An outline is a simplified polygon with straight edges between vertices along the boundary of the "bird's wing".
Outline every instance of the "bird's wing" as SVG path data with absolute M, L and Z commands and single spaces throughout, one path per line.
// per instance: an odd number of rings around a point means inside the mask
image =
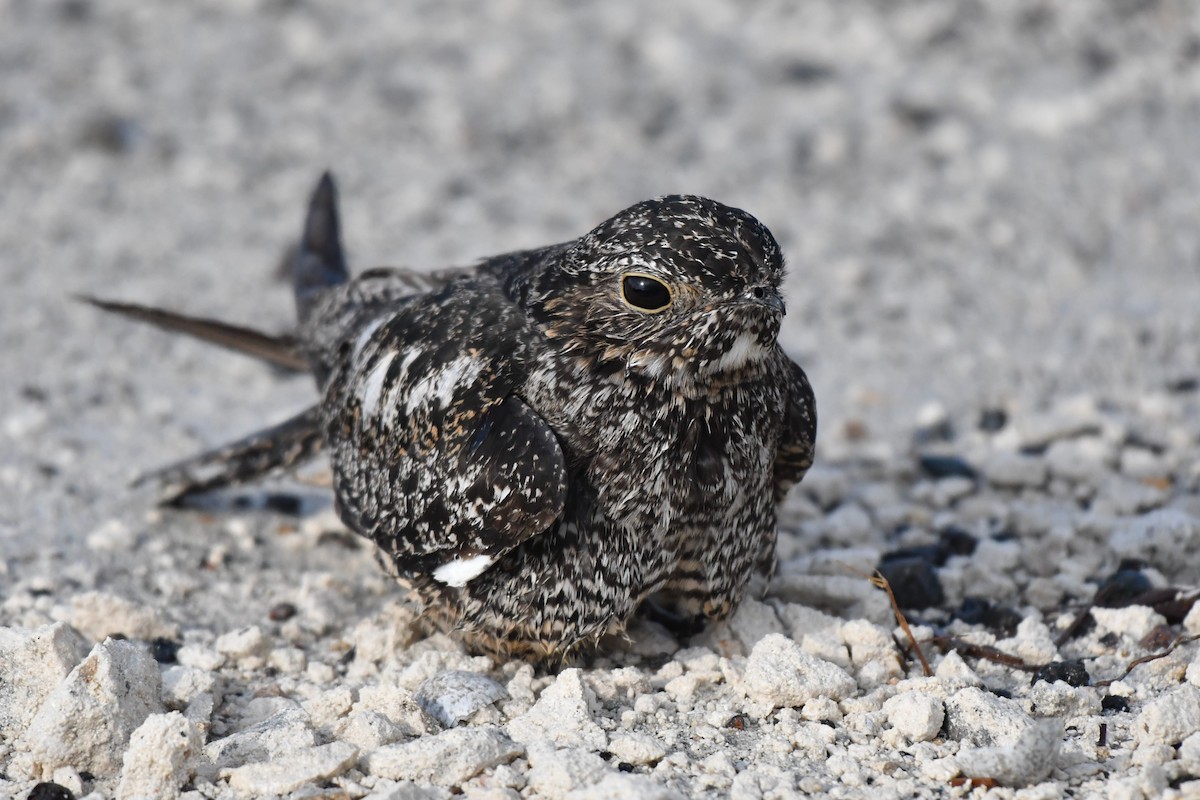
M 782 502 L 790 488 L 801 480 L 813 461 L 817 419 L 814 395 L 806 375 L 798 365 L 788 359 L 790 386 L 790 400 L 786 410 L 782 436 L 776 457 L 774 473 L 776 502 Z
M 548 528 L 562 512 L 567 485 L 563 452 L 551 428 L 518 395 L 538 338 L 523 312 L 509 302 L 491 280 L 466 278 L 451 281 L 438 290 L 384 306 L 350 333 L 326 382 L 323 407 L 339 511 L 347 525 L 372 538 L 393 556 L 402 572 L 426 572 L 450 585 L 461 585 L 490 565 L 498 555 Z
M 241 485 L 277 472 L 293 468 L 315 457 L 323 448 L 320 413 L 318 407 L 313 407 L 279 424 L 253 433 L 241 439 L 140 476 L 134 484 L 156 486 L 161 503 L 176 503 L 190 496 L 229 486 Z

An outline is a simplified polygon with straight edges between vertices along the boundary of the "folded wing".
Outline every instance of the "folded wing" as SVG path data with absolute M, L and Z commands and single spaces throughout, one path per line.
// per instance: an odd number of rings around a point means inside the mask
M 344 340 L 340 358 L 327 379 L 322 409 L 333 466 L 338 509 L 346 523 L 390 552 L 402 572 L 430 574 L 450 585 L 462 585 L 488 567 L 500 554 L 552 525 L 562 512 L 567 485 L 563 453 L 552 430 L 517 394 L 538 340 L 528 321 L 489 278 L 455 278 L 437 291 L 380 306 L 376 315 L 366 315 Z

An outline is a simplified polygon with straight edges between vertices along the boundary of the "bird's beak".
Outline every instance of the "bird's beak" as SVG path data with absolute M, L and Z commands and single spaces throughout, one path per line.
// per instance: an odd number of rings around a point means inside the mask
M 751 302 L 768 308 L 782 316 L 786 314 L 786 305 L 777 287 L 764 284 L 750 287 L 746 293 L 746 299 Z

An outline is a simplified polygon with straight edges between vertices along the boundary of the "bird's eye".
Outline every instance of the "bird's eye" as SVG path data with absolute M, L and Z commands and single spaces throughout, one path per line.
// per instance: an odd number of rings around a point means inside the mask
M 622 299 L 629 305 L 642 311 L 653 312 L 663 311 L 672 301 L 672 294 L 667 285 L 658 279 L 647 275 L 635 273 L 628 273 L 623 276 L 621 285 Z

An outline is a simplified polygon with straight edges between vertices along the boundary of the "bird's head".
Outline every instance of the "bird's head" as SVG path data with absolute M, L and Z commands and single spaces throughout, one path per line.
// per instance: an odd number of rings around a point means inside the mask
M 612 217 L 571 245 L 557 265 L 542 275 L 534 306 L 546 332 L 565 353 L 593 359 L 596 365 L 655 380 L 679 383 L 725 380 L 757 371 L 774 351 L 785 308 L 779 289 L 784 270 L 779 246 L 767 228 L 746 212 L 702 197 L 673 195 L 636 204 Z

